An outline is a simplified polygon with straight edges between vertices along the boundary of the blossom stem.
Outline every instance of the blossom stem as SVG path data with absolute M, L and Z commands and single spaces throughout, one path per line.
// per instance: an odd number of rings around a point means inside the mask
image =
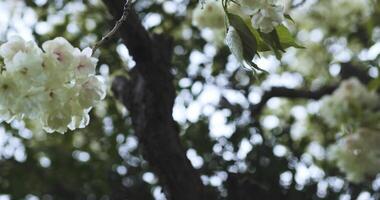
M 104 36 L 103 35 L 102 39 L 95 44 L 92 49 L 94 54 L 96 50 L 106 42 L 110 40 L 119 30 L 121 28 L 122 24 L 126 22 L 130 9 L 132 4 L 132 0 L 126 0 L 123 10 L 122 16 L 120 18 L 115 24 L 113 28 Z

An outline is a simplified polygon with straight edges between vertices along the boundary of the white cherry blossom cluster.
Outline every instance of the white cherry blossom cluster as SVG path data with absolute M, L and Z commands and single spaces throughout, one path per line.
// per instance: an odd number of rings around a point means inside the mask
M 339 136 L 338 140 L 328 148 L 328 156 L 330 160 L 334 161 L 339 169 L 346 174 L 348 180 L 355 182 L 360 182 L 375 175 L 380 172 L 380 127 L 378 122 L 380 119 L 380 115 L 377 111 L 380 105 L 379 101 L 380 97 L 373 91 L 371 91 L 356 78 L 352 78 L 342 82 L 337 90 L 331 95 L 324 97 L 321 101 L 320 115 L 329 127 L 337 132 L 335 136 Z
M 334 34 L 339 33 L 345 33 L 356 30 L 357 26 L 362 23 L 367 21 L 373 12 L 376 4 L 376 0 L 336 0 L 332 1 L 328 0 L 321 0 L 297 10 L 293 11 L 292 16 L 298 22 L 297 25 L 310 30 L 318 27 L 326 30 L 330 30 L 334 31 Z M 332 12 L 326 12 L 326 10 L 334 11 Z
M 347 179 L 351 181 L 356 183 L 364 181 L 365 179 L 373 177 L 380 172 L 380 131 L 378 130 L 368 129 L 362 128 L 355 132 L 356 133 L 349 134 L 339 140 L 336 144 L 332 145 L 329 149 L 329 158 L 335 161 L 338 168 L 342 171 L 346 173 Z
M 322 100 L 322 107 L 320 111 L 320 115 L 322 116 L 326 123 L 332 127 L 338 127 L 343 124 L 347 124 L 359 126 L 364 123 L 368 122 L 369 120 L 374 118 L 373 114 L 374 114 L 373 110 L 379 106 L 379 96 L 373 91 L 369 91 L 365 85 L 361 84 L 359 80 L 355 78 L 352 78 L 345 81 L 343 81 L 339 87 L 332 95 L 324 97 Z
M 240 3 L 243 10 L 247 15 L 252 16 L 251 21 L 253 27 L 260 30 L 261 32 L 266 33 L 273 31 L 275 27 L 281 24 L 284 20 L 284 13 L 285 11 L 284 6 L 284 2 L 281 0 L 240 0 Z
M 89 112 L 94 105 L 105 97 L 106 87 L 100 76 L 95 75 L 95 70 L 97 62 L 96 58 L 92 57 L 92 50 L 89 48 L 82 50 L 75 48 L 65 39 L 60 37 L 44 42 L 41 49 L 33 41 L 26 41 L 19 37 L 13 37 L 8 41 L 0 46 L 0 55 L 3 59 L 4 64 L 0 76 L 0 110 L 1 118 L 9 122 L 15 119 L 25 119 L 30 120 L 36 123 L 46 131 L 51 132 L 57 131 L 63 133 L 68 129 L 72 130 L 85 127 L 89 122 Z
M 205 40 L 218 46 L 222 45 L 224 40 L 225 34 L 225 14 L 222 5 L 220 1 L 210 0 L 205 1 L 200 1 L 197 6 L 193 11 L 192 16 L 192 24 L 199 29 L 205 31 L 203 32 L 208 34 L 202 34 L 202 36 Z
M 224 11 L 222 5 L 220 1 L 212 0 L 208 0 L 203 2 L 199 2 L 197 6 L 193 11 L 192 21 L 193 25 L 201 29 L 206 28 L 215 29 L 219 29 L 223 28 L 225 24 L 224 17 Z

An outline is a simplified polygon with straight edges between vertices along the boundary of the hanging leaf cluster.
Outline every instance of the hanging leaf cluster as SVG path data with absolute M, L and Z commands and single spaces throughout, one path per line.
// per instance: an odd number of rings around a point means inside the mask
M 259 30 L 254 28 L 249 20 L 244 20 L 241 16 L 232 13 L 228 11 L 228 1 L 222 1 L 227 20 L 227 32 L 232 26 L 240 38 L 242 47 L 241 46 L 242 56 L 243 60 L 239 60 L 243 66 L 261 71 L 264 71 L 252 61 L 255 56 L 260 56 L 259 53 L 262 52 L 266 52 L 270 51 L 274 53 L 278 59 L 281 59 L 282 53 L 286 52 L 286 49 L 290 47 L 301 48 L 305 48 L 298 44 L 293 36 L 287 27 L 282 24 L 276 26 L 270 33 L 265 33 Z M 286 15 L 283 17 L 292 21 L 293 21 L 289 15 Z M 229 1 L 232 3 L 237 3 L 233 1 Z

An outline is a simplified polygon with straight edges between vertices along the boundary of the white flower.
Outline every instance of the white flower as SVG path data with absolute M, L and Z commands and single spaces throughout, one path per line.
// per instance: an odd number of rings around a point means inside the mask
M 219 46 L 223 45 L 225 34 L 225 17 L 223 8 L 220 1 L 214 0 L 208 0 L 203 2 L 199 2 L 198 6 L 193 10 L 192 17 L 192 24 L 202 31 L 201 35 L 206 41 L 215 45 L 215 46 Z
M 208 0 L 203 3 L 200 2 L 194 10 L 193 12 L 192 21 L 193 25 L 201 29 L 205 28 L 220 29 L 224 28 L 224 23 L 225 25 L 224 17 L 225 19 L 223 8 L 220 1 L 212 0 Z
M 201 33 L 202 33 L 201 35 L 205 41 L 206 41 L 216 46 L 216 47 L 220 47 L 220 46 L 224 45 L 225 38 L 226 34 L 226 31 L 223 29 L 203 29 Z
M 368 123 L 372 117 L 374 120 L 373 109 L 379 106 L 379 96 L 374 92 L 369 90 L 355 78 L 350 79 L 342 82 L 338 89 L 331 95 L 327 96 L 322 99 L 322 106 L 320 111 L 320 115 L 322 116 L 326 123 L 332 127 L 338 127 L 342 125 L 351 125 L 358 126 L 362 123 Z
M 347 174 L 347 179 L 353 182 L 360 182 L 367 178 L 373 177 L 380 172 L 380 132 L 377 130 L 366 129 L 360 128 L 356 133 L 350 134 L 341 139 L 334 145 L 329 148 L 328 154 L 330 159 L 335 161 L 340 170 Z
M 6 108 L 11 108 L 11 107 L 16 100 L 21 97 L 21 92 L 23 92 L 22 90 L 20 93 L 20 88 L 17 87 L 16 82 L 8 73 L 4 72 L 1 74 L 0 81 L 0 103 L 1 107 Z
M 84 111 L 80 114 L 75 116 L 72 116 L 72 119 L 68 127 L 70 130 L 74 130 L 78 128 L 82 128 L 86 127 L 89 123 L 90 117 L 88 113 L 89 111 L 89 109 Z
M 26 47 L 25 46 L 25 42 L 22 38 L 17 36 L 14 36 L 10 38 L 8 42 L 0 46 L 0 56 L 7 60 L 12 60 L 13 57 L 16 53 L 21 51 L 25 51 Z
M 0 56 L 1 56 L 7 61 L 11 61 L 16 54 L 20 52 L 27 53 L 32 53 L 34 52 L 41 53 L 41 51 L 35 43 L 31 41 L 27 42 L 20 37 L 18 36 L 12 36 L 9 40 L 9 41 L 0 46 Z
M 75 76 L 74 65 L 70 68 L 65 65 L 63 65 L 59 62 L 57 61 L 55 56 L 50 54 L 44 54 L 43 60 L 44 58 L 43 67 L 44 72 L 47 76 L 46 85 L 49 88 L 54 88 L 61 87 L 63 84 L 70 83 L 71 80 L 75 80 Z M 75 61 L 75 65 L 78 65 L 78 62 Z
M 88 48 L 85 48 L 82 52 L 78 51 L 79 62 L 77 66 L 75 66 L 75 73 L 76 77 L 81 78 L 90 76 L 95 74 L 96 63 L 98 62 L 98 59 L 91 57 L 92 53 L 92 49 Z
M 12 115 L 14 114 L 10 113 L 9 109 L 5 108 L 0 108 L 0 119 L 1 121 L 5 121 L 9 123 L 10 122 L 12 121 L 14 116 Z
M 24 70 L 31 67 L 38 66 L 42 65 L 42 57 L 41 59 L 42 52 L 40 48 L 35 43 L 31 41 L 27 42 L 19 37 L 15 36 L 11 37 L 9 41 L 0 47 L 0 54 L 4 59 L 5 67 L 8 72 Z
M 284 4 L 282 0 L 241 0 L 240 3 L 244 12 L 248 15 L 252 15 L 252 26 L 257 29 L 264 33 L 268 33 L 274 30 L 275 27 L 281 24 L 284 20 Z
M 83 107 L 87 108 L 99 101 L 103 99 L 105 97 L 106 91 L 105 85 L 103 81 L 100 76 L 90 76 L 88 80 L 81 85 L 80 90 L 79 98 L 79 102 Z
M 75 48 L 65 39 L 61 37 L 60 37 L 55 38 L 55 39 L 47 41 L 42 44 L 42 48 L 49 56 L 54 58 L 65 67 L 67 68 L 72 67 L 77 65 L 78 61 L 77 57 L 73 54 L 75 52 Z
M 69 124 L 70 124 L 71 120 L 71 116 L 70 114 L 67 110 L 61 109 L 63 110 L 57 110 L 52 114 L 48 115 L 45 122 L 44 123 L 45 126 L 43 127 L 45 131 L 50 132 L 52 132 L 56 131 L 62 133 L 66 132 Z
M 272 7 L 271 6 L 266 9 L 260 9 L 257 13 L 253 15 L 252 20 L 252 24 L 254 28 L 259 29 L 260 29 L 261 32 L 268 33 L 274 30 L 274 28 L 282 23 L 284 19 L 284 8 L 280 6 Z
M 47 93 L 43 91 L 43 88 L 31 87 L 30 89 L 25 92 L 21 93 L 19 97 L 13 102 L 12 111 L 15 113 L 19 113 L 20 115 L 29 119 L 39 119 L 44 109 L 44 107 L 47 103 L 48 99 L 48 97 Z
M 314 3 L 297 10 L 293 11 L 292 16 L 295 21 L 297 21 L 297 25 L 309 30 L 313 29 L 317 27 L 326 31 L 330 31 L 334 34 L 347 34 L 353 31 L 356 31 L 358 26 L 365 24 L 370 17 L 374 12 L 378 2 L 371 0 L 336 0 L 332 1 L 324 0 L 322 1 L 317 1 Z
M 42 129 L 48 132 L 53 132 L 55 131 L 63 133 L 69 129 L 83 128 L 89 124 L 89 117 L 88 113 L 95 104 L 104 98 L 106 92 L 105 83 L 101 80 L 99 76 L 95 76 L 95 68 L 98 60 L 92 56 L 92 50 L 87 48 L 82 51 L 72 46 L 68 41 L 63 38 L 58 38 L 47 41 L 43 44 L 44 52 L 33 42 L 27 42 L 18 37 L 13 37 L 11 40 L 0 46 L 0 56 L 4 57 L 5 70 L 0 73 L 0 116 L 2 120 L 12 121 L 14 119 L 23 119 L 34 122 L 33 124 L 40 126 L 38 129 Z

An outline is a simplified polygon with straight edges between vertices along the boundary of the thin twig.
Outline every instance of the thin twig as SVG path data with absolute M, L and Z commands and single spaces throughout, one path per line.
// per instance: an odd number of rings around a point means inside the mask
M 102 45 L 106 42 L 110 40 L 118 31 L 122 25 L 122 24 L 126 22 L 127 18 L 128 15 L 131 8 L 132 2 L 132 0 L 126 0 L 123 10 L 122 16 L 120 18 L 115 24 L 111 31 L 109 31 L 106 35 L 102 37 L 102 39 L 95 44 L 92 49 L 93 51 L 93 53 Z
M 301 1 L 297 3 L 292 5 L 291 8 L 293 9 L 297 8 L 301 6 L 305 3 L 306 3 L 306 0 L 301 0 Z

